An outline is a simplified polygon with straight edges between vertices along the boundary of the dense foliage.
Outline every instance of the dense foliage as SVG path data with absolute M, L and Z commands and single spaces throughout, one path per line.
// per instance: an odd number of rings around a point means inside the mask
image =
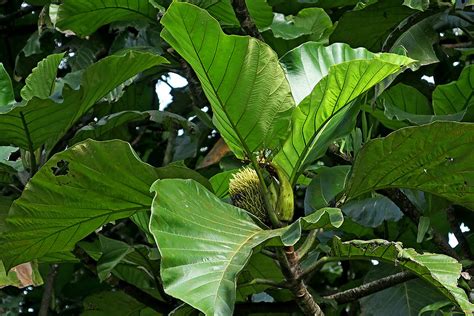
M 194 0 L 184 1 L 156 0 L 0 0 L 0 315 L 233 315 L 269 314 L 292 315 L 450 315 L 473 315 L 474 230 L 474 10 L 473 0 Z

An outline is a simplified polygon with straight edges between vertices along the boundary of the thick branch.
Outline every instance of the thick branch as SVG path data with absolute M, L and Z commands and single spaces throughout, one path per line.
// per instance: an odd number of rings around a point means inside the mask
M 339 304 L 343 304 L 348 303 L 369 295 L 386 289 L 396 285 L 407 281 L 416 278 L 416 276 L 410 272 L 405 271 L 399 273 L 382 278 L 362 285 L 361 286 L 344 291 L 327 296 L 324 297 L 325 299 L 334 300 Z
M 135 286 L 127 283 L 113 276 L 111 276 L 105 281 L 109 284 L 116 287 L 135 299 L 140 302 L 153 309 L 159 313 L 164 314 L 168 314 L 172 309 L 172 307 L 165 303 L 159 300 Z M 88 270 L 97 275 L 97 270 L 96 263 L 84 250 L 76 246 L 74 250 L 74 254 Z
M 415 205 L 407 198 L 405 194 L 398 189 L 386 189 L 381 191 L 381 193 L 388 197 L 399 207 L 401 211 L 418 226 L 421 215 L 418 211 Z M 446 240 L 440 233 L 432 229 L 432 233 L 433 241 L 441 251 L 447 255 L 459 260 L 460 258 L 458 254 L 450 246 Z
M 295 300 L 298 306 L 305 315 L 319 315 L 323 316 L 324 314 L 320 307 L 314 300 L 304 282 L 300 276 L 301 274 L 301 269 L 299 264 L 299 260 L 293 246 L 285 247 L 283 253 L 280 252 L 280 257 L 279 259 L 283 275 L 288 282 L 289 288 L 295 297 Z
M 263 37 L 258 30 L 255 24 L 252 20 L 249 14 L 246 4 L 245 0 L 232 0 L 232 5 L 235 13 L 240 23 L 243 30 L 249 35 L 262 41 L 264 41 Z

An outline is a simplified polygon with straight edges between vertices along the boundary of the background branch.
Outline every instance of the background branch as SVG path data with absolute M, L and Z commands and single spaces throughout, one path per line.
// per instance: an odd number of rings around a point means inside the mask
M 259 40 L 264 41 L 264 40 L 258 29 L 255 24 L 252 20 L 248 11 L 245 0 L 232 0 L 232 5 L 235 13 L 239 21 L 241 26 L 245 33 Z

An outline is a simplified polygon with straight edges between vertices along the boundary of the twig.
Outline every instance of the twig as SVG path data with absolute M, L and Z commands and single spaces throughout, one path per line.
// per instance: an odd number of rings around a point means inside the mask
M 465 258 L 472 260 L 474 260 L 474 258 L 472 252 L 470 248 L 469 243 L 460 228 L 460 223 L 457 218 L 455 213 L 455 209 L 454 206 L 449 206 L 446 211 L 447 215 L 447 218 L 452 230 L 454 235 L 458 241 L 462 253 Z
M 325 299 L 331 300 L 335 300 L 339 304 L 343 304 L 348 303 L 369 295 L 386 289 L 396 285 L 407 281 L 415 278 L 417 276 L 408 271 L 404 271 L 367 283 L 362 285 L 358 287 L 323 297 Z
M 176 127 L 172 126 L 169 131 L 169 134 L 165 151 L 162 165 L 165 166 L 172 162 L 175 147 L 175 143 L 177 135 Z
M 249 35 L 262 41 L 264 41 L 263 37 L 258 30 L 255 24 L 252 20 L 249 14 L 246 4 L 245 0 L 232 0 L 232 5 L 235 13 L 238 19 L 243 30 Z
M 399 207 L 401 211 L 417 225 L 418 225 L 421 216 L 416 207 L 399 189 L 386 189 L 384 190 L 379 190 L 382 194 L 388 197 Z M 458 260 L 460 259 L 460 257 L 442 236 L 440 233 L 432 229 L 431 232 L 432 240 L 443 253 L 454 258 Z
M 325 315 L 321 309 L 309 292 L 304 282 L 300 276 L 301 274 L 301 268 L 299 264 L 299 260 L 293 246 L 284 247 L 284 250 L 279 249 L 280 258 L 279 259 L 282 271 L 289 286 L 289 290 L 293 293 L 296 302 L 298 306 L 305 315 Z
M 58 271 L 58 264 L 55 264 L 51 265 L 50 270 L 47 276 L 42 297 L 39 311 L 38 316 L 47 316 L 50 305 L 51 300 L 53 293 L 54 285 L 54 281 Z
M 153 309 L 159 313 L 164 314 L 168 314 L 173 308 L 173 307 L 157 299 L 146 292 L 143 291 L 139 288 L 131 284 L 129 284 L 119 279 L 114 276 L 110 276 L 106 281 L 109 285 L 115 286 L 130 296 L 134 298 L 138 301 Z M 74 254 L 88 270 L 97 275 L 97 270 L 96 263 L 84 250 L 77 246 L 76 246 L 73 252 Z

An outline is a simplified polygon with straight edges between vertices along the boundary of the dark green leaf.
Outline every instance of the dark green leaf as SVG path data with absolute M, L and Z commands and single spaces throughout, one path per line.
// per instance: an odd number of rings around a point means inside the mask
M 133 1 L 121 0 L 104 0 L 100 1 L 78 0 L 65 0 L 61 5 L 50 5 L 50 13 L 51 19 L 57 28 L 67 33 L 73 33 L 82 36 L 87 36 L 94 32 L 100 27 L 113 22 L 122 21 L 131 21 L 142 20 L 153 23 L 156 22 L 158 11 L 155 7 L 146 0 L 137 0 Z
M 275 37 L 282 38 L 288 40 L 297 38 L 304 35 L 311 35 L 313 40 L 317 40 L 321 38 L 326 31 L 332 27 L 332 23 L 330 18 L 322 8 L 307 8 L 302 10 L 295 16 L 288 16 L 278 13 L 274 13 L 273 21 L 271 27 L 271 29 Z
M 408 16 L 417 12 L 407 7 L 401 5 L 401 0 L 383 0 L 370 5 L 361 10 L 350 11 L 343 14 L 330 38 L 330 42 L 343 42 L 348 44 L 353 47 L 364 47 L 372 51 L 381 51 L 383 43 L 392 30 L 394 28 Z
M 362 148 L 355 160 L 347 191 L 348 197 L 354 197 L 370 191 L 386 188 L 409 188 L 429 192 L 465 206 L 474 210 L 474 171 L 473 167 L 474 153 L 472 146 L 474 139 L 474 125 L 466 123 L 444 122 L 437 122 L 427 125 L 401 129 L 384 138 L 376 139 L 369 142 Z M 421 152 L 419 148 L 427 148 Z
M 46 99 L 51 96 L 54 90 L 54 86 L 56 78 L 58 67 L 65 53 L 56 54 L 50 55 L 38 63 L 37 67 L 33 69 L 32 73 L 26 78 L 25 85 L 21 91 L 21 95 L 24 100 L 28 101 L 35 97 L 42 99 Z
M 467 66 L 469 67 L 464 68 L 458 80 L 445 85 L 438 85 L 433 93 L 433 108 L 436 115 L 444 115 L 467 111 L 464 120 L 466 121 L 470 121 L 474 120 L 474 65 Z
M 374 197 L 358 200 L 349 201 L 343 205 L 342 209 L 345 214 L 356 222 L 367 227 L 378 227 L 385 221 L 397 221 L 401 219 L 403 215 L 398 206 L 385 196 L 377 195 Z
M 13 89 L 10 77 L 4 67 L 0 62 L 0 112 L 2 112 L 9 108 L 9 104 L 15 101 Z
M 50 147 L 80 118 L 98 101 L 114 88 L 136 74 L 153 66 L 166 62 L 164 58 L 150 53 L 131 50 L 119 55 L 115 55 L 107 57 L 89 67 L 82 73 L 80 90 L 74 90 L 66 85 L 63 90 L 62 95 L 64 99 L 60 104 L 51 99 L 45 99 L 33 98 L 25 104 L 18 104 L 8 111 L 0 114 L 0 144 L 14 144 L 26 150 L 38 148 L 47 142 Z
M 99 142 L 88 140 L 52 157 L 30 181 L 20 198 L 14 202 L 7 220 L 7 230 L 0 235 L 0 250 L 4 264 L 8 267 L 53 253 L 71 250 L 75 243 L 106 223 L 118 219 L 128 217 L 138 212 L 149 211 L 152 198 L 149 192 L 149 187 L 160 175 L 160 170 L 140 161 L 127 142 L 116 141 Z
M 402 248 L 401 243 L 390 242 L 383 240 L 362 241 L 358 240 L 343 242 L 338 238 L 334 238 L 333 242 L 331 255 L 337 257 L 344 257 L 370 260 L 371 259 L 381 260 L 395 264 L 414 273 L 421 279 L 426 281 L 436 288 L 448 298 L 461 308 L 466 314 L 470 314 L 474 309 L 474 305 L 470 303 L 463 289 L 458 287 L 458 279 L 460 276 L 462 265 L 452 258 L 446 255 L 436 254 L 426 252 L 422 254 L 417 253 L 414 249 L 408 248 Z

